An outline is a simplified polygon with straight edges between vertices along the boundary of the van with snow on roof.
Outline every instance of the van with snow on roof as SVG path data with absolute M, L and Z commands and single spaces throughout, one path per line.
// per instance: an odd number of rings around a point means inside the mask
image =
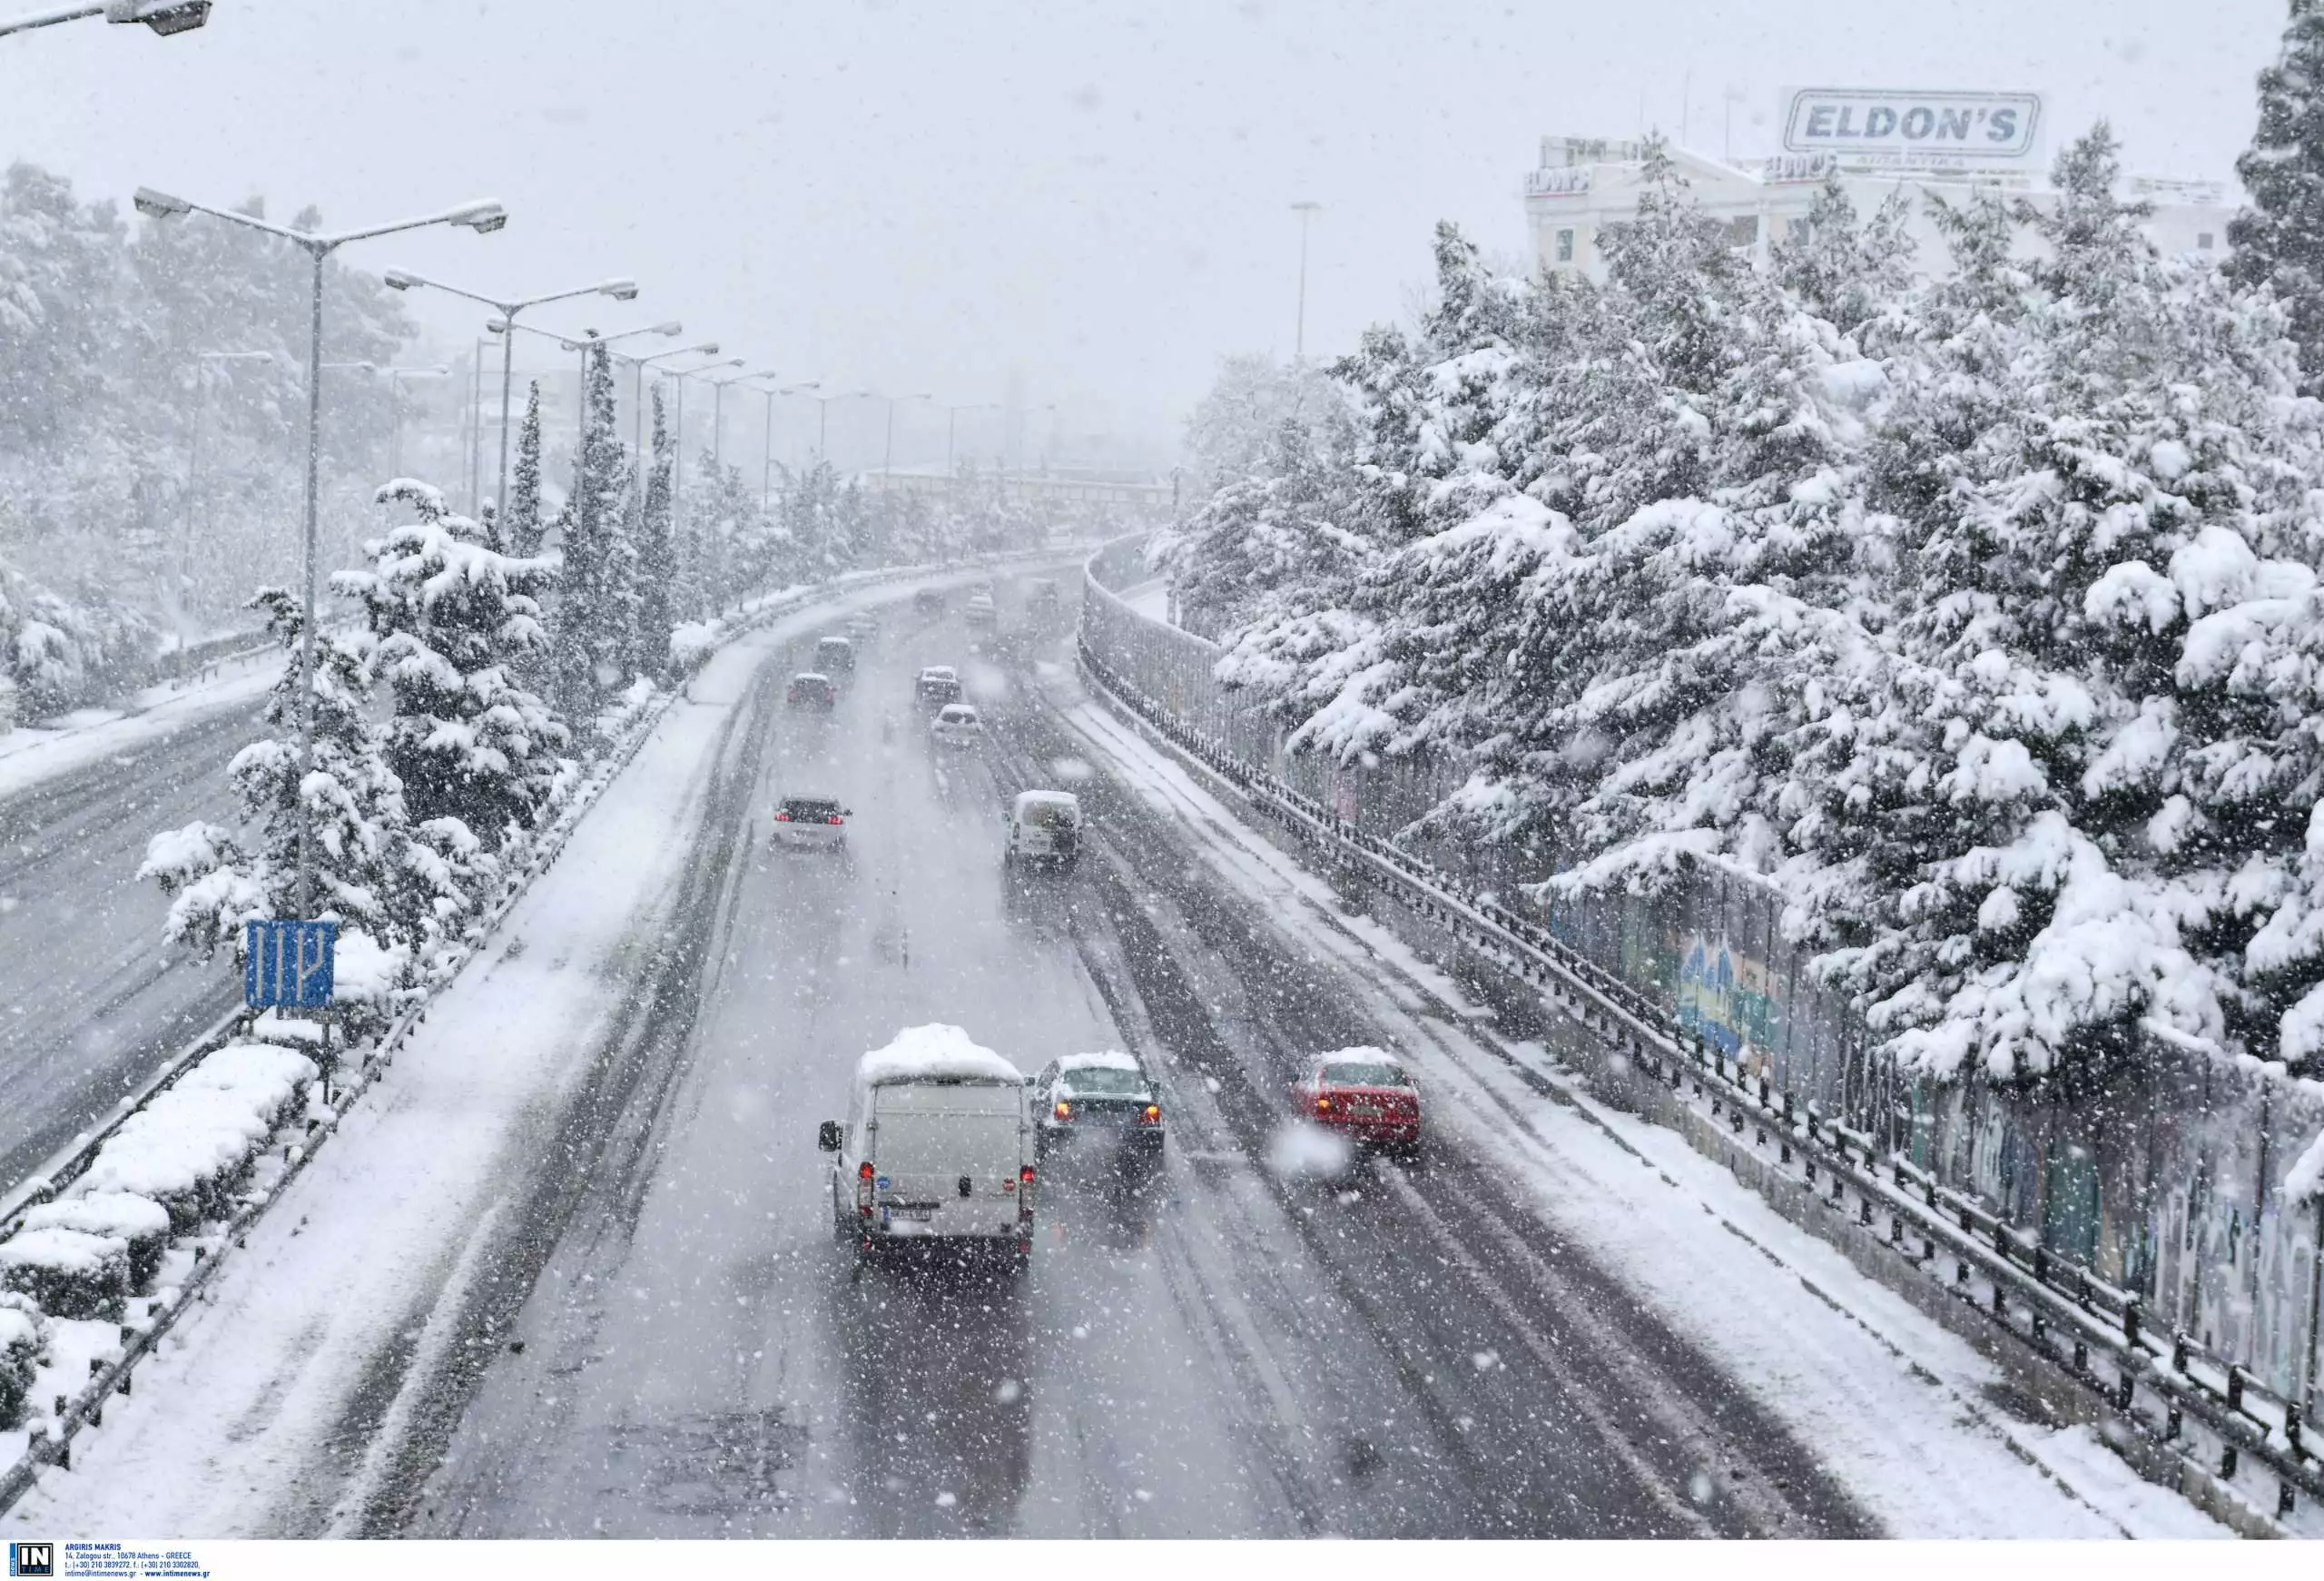
M 863 1257 L 898 1244 L 999 1252 L 1020 1273 L 1029 1263 L 1034 1218 L 1035 1143 L 1024 1075 L 1007 1058 L 977 1044 L 957 1026 L 934 1024 L 901 1029 L 887 1046 L 863 1054 L 856 1066 L 844 1120 L 824 1121 L 819 1129 L 819 1148 L 832 1156 L 830 1190 L 834 1237 Z

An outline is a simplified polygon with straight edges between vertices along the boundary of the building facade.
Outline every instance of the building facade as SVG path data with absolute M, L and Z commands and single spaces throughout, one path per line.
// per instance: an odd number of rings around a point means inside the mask
M 1828 175 L 1837 173 L 1860 214 L 1868 217 L 1891 193 L 1901 189 L 1914 200 L 1909 225 L 1917 272 L 1934 277 L 1950 267 L 1946 251 L 1920 198 L 1928 194 L 1959 206 L 1981 190 L 2027 199 L 2037 206 L 2055 201 L 2045 182 L 2027 173 L 1897 168 L 1854 164 L 1830 153 L 1788 153 L 1758 160 L 1727 162 L 1672 144 L 1668 151 L 1704 210 L 1727 226 L 1731 246 L 1762 263 L 1774 242 L 1804 234 L 1817 192 Z M 1551 135 L 1541 138 L 1540 163 L 1526 177 L 1524 202 L 1536 256 L 1543 269 L 1605 278 L 1600 236 L 1605 225 L 1635 218 L 1644 157 L 1642 143 Z M 2138 179 L 2127 193 L 2153 206 L 2144 230 L 2165 254 L 2218 257 L 2226 246 L 2226 222 L 2234 211 L 2220 184 Z M 2024 249 L 2032 255 L 2039 244 L 2028 236 Z

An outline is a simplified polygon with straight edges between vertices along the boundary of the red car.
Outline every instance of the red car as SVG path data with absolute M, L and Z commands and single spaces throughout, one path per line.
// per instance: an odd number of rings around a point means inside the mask
M 1294 1092 L 1304 1117 L 1315 1125 L 1344 1133 L 1358 1143 L 1390 1147 L 1415 1154 L 1420 1147 L 1422 1116 L 1417 1082 L 1394 1055 L 1380 1049 L 1357 1047 L 1324 1054 L 1315 1060 Z

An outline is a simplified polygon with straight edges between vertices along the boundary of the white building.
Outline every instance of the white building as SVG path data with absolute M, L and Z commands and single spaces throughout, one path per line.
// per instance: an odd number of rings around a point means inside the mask
M 1669 151 L 1704 210 L 1727 223 L 1733 246 L 1763 263 L 1770 243 L 1804 232 L 1814 196 L 1828 174 L 1837 171 L 1861 216 L 1868 217 L 1891 193 L 1930 193 L 1958 206 L 1981 189 L 2043 203 L 2055 199 L 2040 170 L 2034 136 L 2040 100 L 2034 95 L 1894 95 L 1891 102 L 1910 107 L 1887 121 L 1922 126 L 1926 102 L 2001 100 L 2024 107 L 2023 148 L 2006 157 L 1824 141 L 1808 135 L 1833 124 L 1854 130 L 1845 113 L 1879 96 L 1845 93 L 1796 95 L 1785 126 L 1788 153 L 1765 159 L 1728 162 L 1673 145 Z M 1551 135 L 1541 139 L 1540 164 L 1526 178 L 1524 202 L 1538 258 L 1544 268 L 1605 278 L 1599 236 L 1604 225 L 1635 218 L 1643 154 L 1641 143 Z M 2222 186 L 2213 183 L 2132 180 L 2130 193 L 2153 205 L 2145 231 L 2166 254 L 2217 255 L 2225 246 L 2226 222 L 2234 211 Z M 1915 202 L 1910 224 L 1919 271 L 1934 276 L 1948 268 L 1948 255 L 1923 203 Z

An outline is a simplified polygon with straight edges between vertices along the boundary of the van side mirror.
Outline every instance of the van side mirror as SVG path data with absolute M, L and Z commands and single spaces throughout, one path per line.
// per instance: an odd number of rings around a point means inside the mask
M 818 1127 L 818 1147 L 821 1151 L 838 1152 L 842 1145 L 842 1130 L 839 1121 L 823 1121 Z

